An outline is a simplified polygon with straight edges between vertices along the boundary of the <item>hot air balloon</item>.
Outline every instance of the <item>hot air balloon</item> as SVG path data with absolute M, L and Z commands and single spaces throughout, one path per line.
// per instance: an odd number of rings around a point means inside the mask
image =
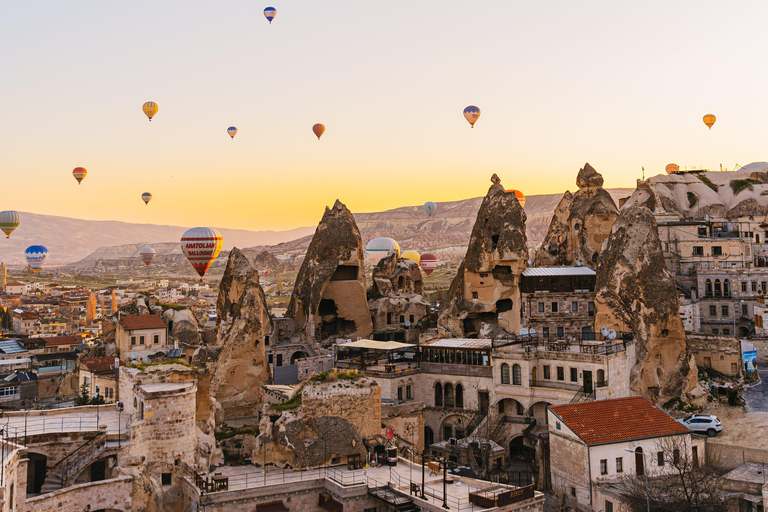
M 473 129 L 475 123 L 480 115 L 480 109 L 475 106 L 467 106 L 463 112 L 464 116 L 470 124 Z
M 438 258 L 435 254 L 427 253 L 420 256 L 420 265 L 422 269 L 428 277 L 435 270 L 438 264 Z
M 20 222 L 20 216 L 18 212 L 14 211 L 2 211 L 0 214 L 0 228 L 7 236 L 8 239 L 11 233 L 17 228 Z
M 155 102 L 149 101 L 144 103 L 142 109 L 145 114 L 149 119 L 150 122 L 159 109 L 158 105 Z
M 397 242 L 390 238 L 377 238 L 370 240 L 366 247 L 366 254 L 371 265 L 375 266 L 383 259 L 393 254 L 400 255 L 400 248 Z
M 314 125 L 312 129 L 315 135 L 317 136 L 318 140 L 320 140 L 320 138 L 323 134 L 325 130 L 325 126 L 322 124 L 318 123 Z
M 221 251 L 223 243 L 222 235 L 216 229 L 205 227 L 195 227 L 185 232 L 181 239 L 181 250 L 201 277 L 201 281 L 213 262 Z
M 514 193 L 519 202 L 522 208 L 523 207 L 524 208 L 526 201 L 525 195 L 520 191 L 514 189 L 510 189 L 505 191 L 508 193 Z
M 151 193 L 147 192 L 144 192 L 141 197 L 147 206 L 148 204 L 152 198 L 153 197 Z
M 430 201 L 424 204 L 424 209 L 427 214 L 431 217 L 434 213 L 436 210 L 436 205 L 435 203 Z
M 708 127 L 711 131 L 711 127 L 715 124 L 716 120 L 716 116 L 712 114 L 708 114 L 703 117 L 703 121 Z
M 272 20 L 276 17 L 277 12 L 275 8 L 273 7 L 268 7 L 263 10 L 264 15 L 271 25 Z
M 671 163 L 666 166 L 665 170 L 667 174 L 671 174 L 679 172 L 679 167 L 676 163 Z
M 150 247 L 145 247 L 140 250 L 140 256 L 145 265 L 149 266 L 156 254 L 156 250 Z
M 38 272 L 42 268 L 44 260 L 45 260 L 49 252 L 45 246 L 39 245 L 32 245 L 25 250 L 25 258 L 30 268 L 32 268 L 34 272 Z
M 233 126 L 230 126 L 227 130 L 227 132 L 230 136 L 233 140 L 234 138 L 234 137 L 237 133 L 237 128 Z
M 420 257 L 419 253 L 413 250 L 408 250 L 403 252 L 400 256 L 401 258 L 410 260 L 414 262 L 418 265 L 420 262 Z
M 87 174 L 87 170 L 85 168 L 81 167 L 76 167 L 72 172 L 72 173 L 74 177 L 78 182 L 78 184 L 80 184 Z

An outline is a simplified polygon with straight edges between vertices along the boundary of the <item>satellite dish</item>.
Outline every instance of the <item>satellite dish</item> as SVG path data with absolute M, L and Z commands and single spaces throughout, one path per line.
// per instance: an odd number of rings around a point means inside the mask
M 609 331 L 608 330 L 605 326 L 602 326 L 600 330 L 601 333 L 604 337 L 608 335 Z
M 530 328 L 529 331 L 530 336 L 535 337 L 537 333 L 535 329 L 534 328 Z
M 528 259 L 527 262 L 527 263 L 530 267 L 533 263 L 531 259 Z
M 521 336 L 527 336 L 529 333 L 528 329 L 524 327 L 522 328 L 521 328 L 519 333 L 520 333 Z
M 411 326 L 411 322 L 408 320 L 406 320 L 404 324 L 406 328 Z
M 612 329 L 611 328 L 608 332 L 608 337 L 611 341 L 612 340 L 616 339 L 617 335 L 616 331 Z
M 579 260 L 575 260 L 575 263 L 577 267 L 581 267 L 582 265 L 582 264 Z

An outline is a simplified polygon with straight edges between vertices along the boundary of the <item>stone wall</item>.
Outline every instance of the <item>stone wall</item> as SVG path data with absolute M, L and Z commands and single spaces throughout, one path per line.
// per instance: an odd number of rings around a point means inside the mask
M 556 433 L 550 427 L 550 455 L 551 484 L 554 493 L 567 495 L 573 508 L 578 505 L 587 506 L 590 500 L 590 489 L 588 461 L 588 450 L 586 445 L 580 442 Z M 575 488 L 576 496 L 572 496 L 572 488 Z
M 342 418 L 351 424 L 364 440 L 379 435 L 381 430 L 381 388 L 374 382 L 364 379 L 349 381 L 340 379 L 333 383 L 325 383 L 309 382 L 302 391 L 302 416 L 305 421 L 315 418 L 332 417 Z
M 77 485 L 69 487 L 36 497 L 25 500 L 23 505 L 17 510 L 35 512 L 82 512 L 89 505 L 92 510 L 106 509 L 127 512 L 132 511 L 130 495 L 133 481 L 133 477 L 123 476 L 113 479 Z
M 729 471 L 749 462 L 768 463 L 768 449 L 746 447 L 726 444 L 715 441 L 708 441 L 706 453 L 710 460 L 716 461 L 721 465 L 723 469 Z
M 392 428 L 396 436 L 409 445 L 412 445 L 414 452 L 418 454 L 424 449 L 424 402 L 411 402 L 403 404 L 382 406 L 382 422 L 387 427 Z

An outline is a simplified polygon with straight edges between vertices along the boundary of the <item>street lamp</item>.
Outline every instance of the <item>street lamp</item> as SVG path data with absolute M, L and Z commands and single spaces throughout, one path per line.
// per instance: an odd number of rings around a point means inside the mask
M 511 325 L 509 321 L 509 320 L 503 318 L 502 316 L 498 315 L 497 318 L 497 320 L 501 321 L 505 321 L 507 324 L 507 331 L 511 337 L 513 334 L 511 331 Z
M 120 449 L 121 445 L 121 414 L 124 408 L 123 404 L 121 401 L 117 401 L 116 404 L 116 408 L 118 412 L 118 446 Z
M 638 452 L 629 448 L 625 448 L 625 451 L 636 455 L 639 454 L 643 457 L 643 472 L 645 477 L 646 497 L 647 507 L 647 511 L 650 512 L 650 503 L 648 485 L 648 479 L 646 467 L 646 455 L 643 451 Z

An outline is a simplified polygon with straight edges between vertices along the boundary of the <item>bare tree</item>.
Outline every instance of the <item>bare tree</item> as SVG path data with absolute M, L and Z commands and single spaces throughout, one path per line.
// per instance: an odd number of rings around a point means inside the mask
M 646 495 L 645 479 L 637 476 L 627 476 L 622 481 L 622 498 L 632 512 L 646 512 L 647 508 L 646 496 L 650 498 L 650 508 L 652 512 L 723 512 L 725 505 L 724 496 L 717 484 L 716 477 L 723 472 L 723 467 L 717 457 L 711 454 L 705 458 L 703 453 L 694 458 L 688 436 L 675 436 L 658 439 L 655 452 L 646 454 L 646 471 L 648 471 L 648 490 Z

